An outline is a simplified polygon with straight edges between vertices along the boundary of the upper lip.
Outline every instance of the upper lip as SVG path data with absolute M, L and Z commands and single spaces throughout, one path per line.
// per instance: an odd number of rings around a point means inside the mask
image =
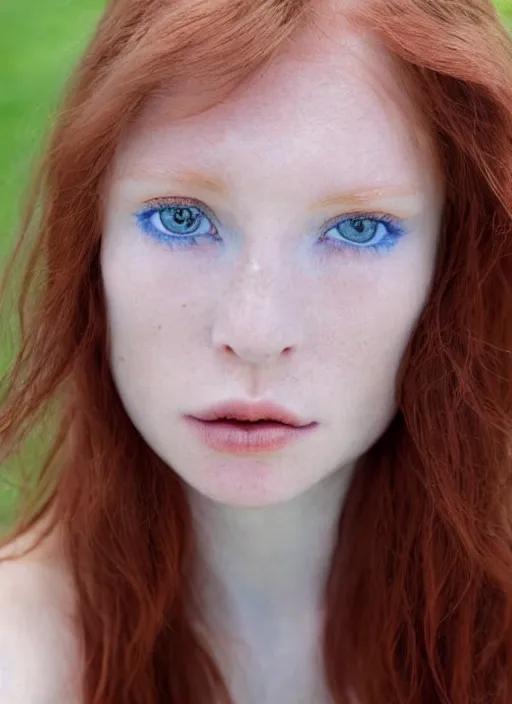
M 259 420 L 270 420 L 297 427 L 303 427 L 311 424 L 312 421 L 305 420 L 287 409 L 270 402 L 260 402 L 254 403 L 242 401 L 228 401 L 216 405 L 202 412 L 194 413 L 193 417 L 205 421 L 212 421 L 220 419 L 230 419 L 255 422 Z

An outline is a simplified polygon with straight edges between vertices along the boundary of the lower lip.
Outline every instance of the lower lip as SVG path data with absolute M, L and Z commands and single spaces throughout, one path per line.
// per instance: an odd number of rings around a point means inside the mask
M 203 421 L 190 416 L 186 418 L 196 430 L 205 444 L 217 451 L 239 454 L 277 451 L 309 434 L 318 424 L 314 423 L 303 427 L 295 427 L 278 423 L 257 424 L 244 426 L 226 421 Z

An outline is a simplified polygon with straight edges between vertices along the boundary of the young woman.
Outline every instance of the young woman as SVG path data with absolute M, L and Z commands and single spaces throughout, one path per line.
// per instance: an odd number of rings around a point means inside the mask
M 38 467 L 32 452 L 30 482 L 13 529 L 4 539 L 0 577 L 0 660 L 2 701 L 57 704 L 504 704 L 512 699 L 512 528 L 511 523 L 512 339 L 512 42 L 488 0 L 112 0 L 68 88 L 4 283 L 4 311 L 13 290 L 20 305 L 21 345 L 4 385 L 0 418 L 0 441 L 5 472 L 41 432 L 48 454 Z

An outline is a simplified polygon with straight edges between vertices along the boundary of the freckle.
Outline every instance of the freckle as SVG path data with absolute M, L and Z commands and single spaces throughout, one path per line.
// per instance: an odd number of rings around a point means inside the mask
M 157 330 L 161 330 L 162 328 L 161 324 L 157 325 Z
M 182 309 L 185 309 L 186 308 L 188 304 L 187 303 L 183 303 L 182 305 Z

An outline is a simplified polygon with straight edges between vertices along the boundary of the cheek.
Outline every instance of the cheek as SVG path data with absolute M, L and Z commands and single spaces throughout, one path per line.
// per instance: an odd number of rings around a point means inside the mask
M 150 332 L 172 322 L 177 325 L 190 318 L 190 309 L 198 299 L 197 292 L 205 290 L 198 267 L 185 266 L 183 258 L 150 241 L 142 241 L 135 237 L 127 237 L 123 243 L 114 233 L 111 238 L 106 237 L 102 246 L 101 259 L 102 276 L 111 325 L 118 333 L 136 337 L 143 331 Z
M 132 421 L 146 439 L 151 438 L 143 432 L 158 426 L 158 418 L 167 416 L 166 407 L 171 400 L 172 368 L 169 364 L 169 359 L 174 359 L 180 347 L 188 345 L 184 338 L 184 331 L 179 329 L 180 306 L 174 304 L 167 291 L 156 285 L 154 277 L 149 275 L 146 260 L 139 256 L 136 261 L 119 248 L 105 247 L 102 256 L 102 275 L 104 286 L 110 345 L 109 350 L 110 368 L 115 385 L 124 406 Z M 180 365 L 173 362 L 179 375 Z
M 332 277 L 329 285 L 330 295 L 322 294 L 323 305 L 316 305 L 315 329 L 311 335 L 315 349 L 310 361 L 315 369 L 321 368 L 329 370 L 359 397 L 374 398 L 380 387 L 387 396 L 394 387 L 396 375 L 406 348 L 428 298 L 433 269 L 429 260 L 422 259 L 405 261 L 391 258 L 387 261 L 343 277 Z
M 101 265 L 110 338 L 109 358 L 114 379 L 124 400 L 130 405 L 142 403 L 145 398 L 161 395 L 162 379 L 170 385 L 173 373 L 180 374 L 190 352 L 197 348 L 198 341 L 205 338 L 207 312 L 205 306 L 207 301 L 204 275 L 190 267 L 179 266 L 184 260 L 151 244 L 139 241 L 135 244 L 126 237 L 124 241 L 113 233 L 111 237 L 105 237 L 101 254 Z

